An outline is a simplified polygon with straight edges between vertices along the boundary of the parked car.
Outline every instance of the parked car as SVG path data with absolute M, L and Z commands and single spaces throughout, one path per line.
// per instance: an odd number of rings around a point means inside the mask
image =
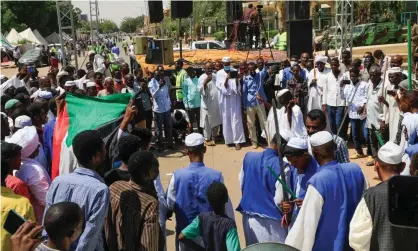
M 192 42 L 191 47 L 190 45 L 191 50 L 202 49 L 226 49 L 226 45 L 221 42 L 213 40 L 208 41 L 202 40 L 204 41 L 196 41 Z
M 18 61 L 19 64 L 22 65 L 34 65 L 37 67 L 42 67 L 43 64 L 49 65 L 49 63 L 48 56 L 40 48 L 37 48 L 33 49 L 26 51 Z

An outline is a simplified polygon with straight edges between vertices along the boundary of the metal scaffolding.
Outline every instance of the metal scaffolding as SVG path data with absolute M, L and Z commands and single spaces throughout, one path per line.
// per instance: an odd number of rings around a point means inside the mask
M 91 40 L 94 40 L 94 37 L 95 35 L 97 39 L 98 33 L 99 15 L 98 1 L 96 0 L 91 0 L 89 1 L 90 9 L 90 32 Z
M 70 1 L 56 1 L 57 16 L 59 29 L 59 35 L 62 53 L 63 53 L 63 66 L 65 66 L 70 62 L 68 62 L 65 54 L 66 50 L 65 49 L 65 45 L 63 36 L 64 30 L 68 30 L 72 39 L 73 49 L 67 48 L 71 59 L 72 54 L 74 55 L 75 65 L 76 70 L 78 70 L 78 63 L 76 49 L 76 35 L 74 27 L 73 11 L 73 7 Z
M 348 50 L 352 51 L 353 37 L 352 31 L 353 27 L 353 18 L 354 4 L 353 0 L 337 0 L 335 4 L 336 4 L 335 26 L 336 26 L 334 38 L 333 37 L 335 48 L 335 55 L 339 57 L 344 50 Z

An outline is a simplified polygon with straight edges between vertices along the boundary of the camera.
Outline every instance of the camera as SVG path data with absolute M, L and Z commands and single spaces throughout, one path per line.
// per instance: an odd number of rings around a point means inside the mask
M 263 7 L 263 5 L 257 5 L 257 7 L 256 5 L 257 9 L 262 9 Z

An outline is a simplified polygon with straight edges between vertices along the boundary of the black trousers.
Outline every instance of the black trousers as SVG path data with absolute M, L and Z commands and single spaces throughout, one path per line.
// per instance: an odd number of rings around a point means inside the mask
M 258 45 L 260 38 L 260 27 L 256 26 L 254 27 L 249 27 L 249 29 L 248 36 L 249 34 L 248 42 L 249 48 L 252 49 L 253 39 L 254 35 L 256 37 L 255 44 L 255 49 L 259 48 L 258 47 Z
M 153 114 L 152 110 L 148 110 L 150 111 L 144 111 L 144 116 L 146 120 L 146 128 L 150 130 L 152 129 L 153 115 Z
M 198 130 L 198 133 L 203 134 L 202 128 L 200 128 L 200 107 L 196 107 L 198 108 L 189 108 L 187 111 L 189 116 L 190 122 L 192 125 L 192 131 L 193 133 L 194 123 L 196 122 Z

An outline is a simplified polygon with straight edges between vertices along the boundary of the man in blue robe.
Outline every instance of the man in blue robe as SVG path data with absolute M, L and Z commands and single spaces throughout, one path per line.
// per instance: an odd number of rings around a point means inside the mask
M 348 240 L 349 224 L 363 193 L 365 185 L 365 178 L 359 166 L 354 164 L 350 166 L 341 165 L 335 160 L 334 153 L 336 147 L 331 134 L 326 131 L 321 131 L 311 136 L 310 140 L 313 155 L 320 166 L 319 171 L 308 180 L 308 188 L 304 198 L 303 203 L 296 220 L 286 239 L 286 244 L 290 245 L 300 250 L 331 251 L 349 250 L 349 245 Z

